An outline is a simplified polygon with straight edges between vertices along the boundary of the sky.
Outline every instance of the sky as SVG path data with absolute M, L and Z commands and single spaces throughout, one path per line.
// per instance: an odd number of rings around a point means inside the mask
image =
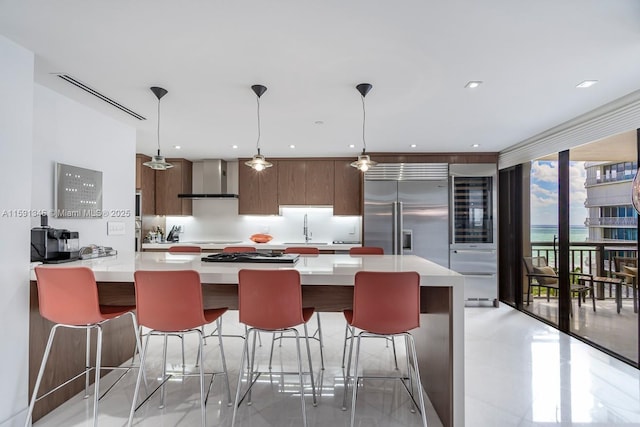
M 531 225 L 558 225 L 558 215 L 557 211 L 558 201 L 557 187 L 558 165 L 556 161 L 534 161 L 531 167 Z M 570 225 L 584 226 L 585 219 L 587 218 L 588 212 L 584 205 L 586 198 L 586 190 L 584 186 L 586 179 L 586 171 L 584 167 L 584 162 L 570 162 Z

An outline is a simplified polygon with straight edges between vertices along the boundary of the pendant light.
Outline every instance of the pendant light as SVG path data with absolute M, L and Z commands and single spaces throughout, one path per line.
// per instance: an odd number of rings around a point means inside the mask
M 363 172 L 369 171 L 368 170 L 377 164 L 377 162 L 371 160 L 369 156 L 366 153 L 365 126 L 366 121 L 365 98 L 368 92 L 372 89 L 372 85 L 368 83 L 361 83 L 356 86 L 356 88 L 361 95 L 362 104 L 363 110 L 363 121 L 362 134 L 363 148 L 362 153 L 358 156 L 357 161 L 352 162 L 350 165 L 358 169 Z
M 251 88 L 257 96 L 257 117 L 258 135 L 256 145 L 257 150 L 257 154 L 253 156 L 252 160 L 245 162 L 245 166 L 246 165 L 250 167 L 259 172 L 269 167 L 273 167 L 272 163 L 268 162 L 265 158 L 260 152 L 260 137 L 261 133 L 260 122 L 260 97 L 266 92 L 267 88 L 262 85 L 252 85 Z
M 157 138 L 158 146 L 157 155 L 153 156 L 151 161 L 142 164 L 155 170 L 165 170 L 173 167 L 173 165 L 165 161 L 165 157 L 161 156 L 160 149 L 160 99 L 169 92 L 165 89 L 160 87 L 151 87 L 150 89 L 158 99 L 158 111 L 157 134 Z

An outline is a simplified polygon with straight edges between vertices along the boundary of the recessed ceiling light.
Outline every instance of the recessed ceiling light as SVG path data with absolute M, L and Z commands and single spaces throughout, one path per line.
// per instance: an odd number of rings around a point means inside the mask
M 484 82 L 480 81 L 469 81 L 465 86 L 465 88 L 473 89 L 478 87 Z
M 290 147 L 288 148 L 294 149 L 295 147 L 296 146 L 292 144 L 288 146 Z
M 415 148 L 418 146 L 415 144 L 411 144 L 410 146 L 411 148 Z
M 583 81 L 577 85 L 576 84 L 576 88 L 588 88 L 598 83 L 598 80 L 587 80 Z
M 179 145 L 174 145 L 174 148 L 179 150 L 180 148 L 181 150 L 181 146 Z
M 234 145 L 236 144 L 232 145 L 233 150 L 234 149 L 237 149 L 238 147 L 238 145 Z
M 479 144 L 475 143 L 477 144 L 472 144 L 473 149 L 474 148 L 477 148 L 481 145 Z
M 320 125 L 324 124 L 324 121 L 320 120 L 318 120 L 314 122 L 316 125 Z
M 349 148 L 355 148 L 355 144 L 351 144 L 350 143 Z

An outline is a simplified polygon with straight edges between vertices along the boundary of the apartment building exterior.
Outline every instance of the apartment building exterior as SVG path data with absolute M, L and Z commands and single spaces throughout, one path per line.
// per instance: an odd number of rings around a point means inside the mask
M 589 241 L 637 241 L 637 215 L 631 203 L 631 185 L 638 166 L 636 161 L 627 161 L 623 162 L 585 162 L 587 197 L 585 201 L 585 206 L 588 210 L 588 217 L 585 222 L 589 233 L 588 237 Z

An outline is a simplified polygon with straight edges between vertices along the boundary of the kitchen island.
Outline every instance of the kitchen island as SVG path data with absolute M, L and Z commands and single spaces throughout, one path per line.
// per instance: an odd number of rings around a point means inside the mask
M 271 269 L 294 268 L 300 272 L 304 306 L 313 306 L 319 311 L 337 312 L 352 306 L 354 275 L 359 271 L 417 271 L 421 278 L 421 326 L 412 331 L 416 341 L 420 372 L 424 387 L 444 426 L 464 426 L 464 322 L 463 301 L 464 279 L 461 275 L 422 258 L 410 255 L 371 255 L 363 256 L 333 255 L 303 256 L 294 264 L 212 263 L 202 262 L 200 254 L 171 254 L 163 252 L 144 252 L 68 263 L 55 267 L 86 266 L 94 271 L 98 283 L 101 303 L 109 305 L 135 304 L 133 273 L 137 270 L 163 270 L 192 269 L 200 272 L 205 308 L 225 306 L 237 310 L 237 279 L 239 270 L 245 268 Z M 32 272 L 31 293 L 30 358 L 30 388 L 32 388 L 51 324 L 40 317 L 37 308 L 37 291 Z M 105 352 L 115 349 L 112 354 L 105 354 L 105 363 L 121 363 L 131 356 L 134 344 L 130 323 L 124 320 L 113 326 L 113 330 L 105 331 Z M 84 365 L 84 355 L 70 357 L 68 347 L 78 348 L 81 344 L 69 338 L 69 344 L 60 351 L 52 351 L 50 363 L 63 365 L 71 371 L 70 365 L 79 363 L 79 371 Z M 80 381 L 78 389 L 69 391 L 72 396 L 82 389 L 84 383 Z M 49 410 L 62 402 L 51 402 Z

